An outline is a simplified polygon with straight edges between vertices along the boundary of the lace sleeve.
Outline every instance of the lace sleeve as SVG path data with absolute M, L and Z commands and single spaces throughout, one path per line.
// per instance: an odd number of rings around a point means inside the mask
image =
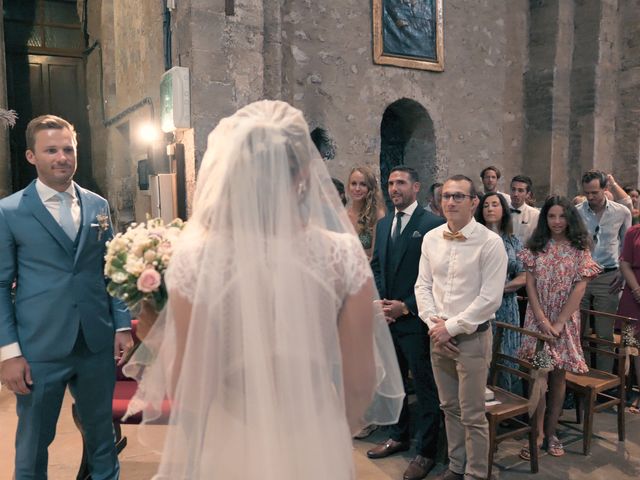
M 197 277 L 198 255 L 199 249 L 191 245 L 189 247 L 185 246 L 186 242 L 181 244 L 176 248 L 170 261 L 169 267 L 165 275 L 165 279 L 168 291 L 175 291 L 193 303 L 193 299 Z
M 373 277 L 371 269 L 358 237 L 350 234 L 345 234 L 344 248 L 342 254 L 343 272 L 344 270 L 346 293 L 352 295 L 358 292 L 367 280 Z

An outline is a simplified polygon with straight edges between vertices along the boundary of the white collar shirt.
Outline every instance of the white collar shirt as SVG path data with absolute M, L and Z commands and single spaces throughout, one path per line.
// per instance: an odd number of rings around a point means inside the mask
M 576 206 L 576 207 L 585 223 L 587 230 L 593 241 L 592 258 L 604 269 L 611 269 L 618 268 L 619 264 L 619 256 L 622 250 L 623 240 L 627 229 L 631 227 L 632 222 L 630 210 L 623 205 L 612 201 L 606 200 L 605 207 L 600 218 L 590 207 L 587 200 Z
M 42 202 L 54 219 L 60 224 L 60 198 L 57 196 L 59 192 L 46 185 L 39 179 L 37 178 L 35 188 Z M 79 229 L 81 221 L 81 209 L 74 183 L 72 182 L 68 189 L 66 191 L 71 197 L 71 214 L 77 231 Z
M 409 222 L 414 212 L 418 206 L 417 200 L 404 209 L 402 210 L 395 209 L 394 217 L 392 223 L 391 232 L 395 231 L 397 220 L 397 213 L 401 210 L 404 214 L 401 221 L 401 233 L 403 232 L 406 226 Z
M 520 208 L 511 207 L 511 215 L 512 219 L 513 233 L 520 241 L 522 245 L 526 245 L 526 243 L 531 236 L 537 225 L 540 212 L 537 208 L 532 207 L 525 202 Z
M 451 336 L 474 333 L 479 325 L 493 318 L 501 304 L 506 276 L 508 258 L 503 242 L 500 236 L 472 219 L 460 232 L 466 237 L 463 241 L 445 239 L 443 233 L 450 230 L 446 223 L 425 234 L 422 245 L 419 272 L 415 286 L 415 294 L 420 318 L 431 328 L 436 324 L 430 318 L 436 316 L 445 319 L 445 326 Z

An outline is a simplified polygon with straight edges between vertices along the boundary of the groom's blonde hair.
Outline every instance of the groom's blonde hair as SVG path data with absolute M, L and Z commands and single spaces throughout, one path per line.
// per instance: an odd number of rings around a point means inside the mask
M 28 123 L 26 131 L 26 144 L 28 150 L 34 151 L 35 145 L 35 136 L 39 131 L 51 129 L 68 129 L 71 133 L 73 137 L 73 141 L 74 145 L 77 145 L 77 138 L 74 126 L 63 118 L 53 115 L 45 115 L 39 116 L 33 119 Z

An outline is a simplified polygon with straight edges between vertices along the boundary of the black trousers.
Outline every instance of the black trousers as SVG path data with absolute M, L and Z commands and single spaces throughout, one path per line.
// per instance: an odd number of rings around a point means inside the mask
M 411 370 L 417 400 L 414 414 L 410 416 L 409 411 L 408 398 L 405 397 L 403 407 L 397 424 L 392 427 L 390 437 L 396 441 L 410 441 L 410 425 L 413 424 L 416 438 L 416 453 L 425 457 L 435 459 L 437 451 L 437 444 L 442 414 L 436 385 L 433 374 L 429 349 L 429 336 L 425 333 L 394 333 L 392 335 L 401 371 L 404 379 Z

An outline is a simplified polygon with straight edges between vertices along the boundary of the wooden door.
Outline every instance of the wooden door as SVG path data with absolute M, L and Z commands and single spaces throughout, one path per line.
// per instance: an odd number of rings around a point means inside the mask
M 78 170 L 76 177 L 78 183 L 89 188 L 93 187 L 90 148 L 84 69 L 84 62 L 82 58 L 44 55 L 28 55 L 10 52 L 7 56 L 7 78 L 9 106 L 18 112 L 19 119 L 15 127 L 11 131 L 11 151 L 13 186 L 14 191 L 20 190 L 36 177 L 35 168 L 27 162 L 24 155 L 26 148 L 25 132 L 27 123 L 34 117 L 44 114 L 53 114 L 63 117 L 74 125 L 78 134 Z

